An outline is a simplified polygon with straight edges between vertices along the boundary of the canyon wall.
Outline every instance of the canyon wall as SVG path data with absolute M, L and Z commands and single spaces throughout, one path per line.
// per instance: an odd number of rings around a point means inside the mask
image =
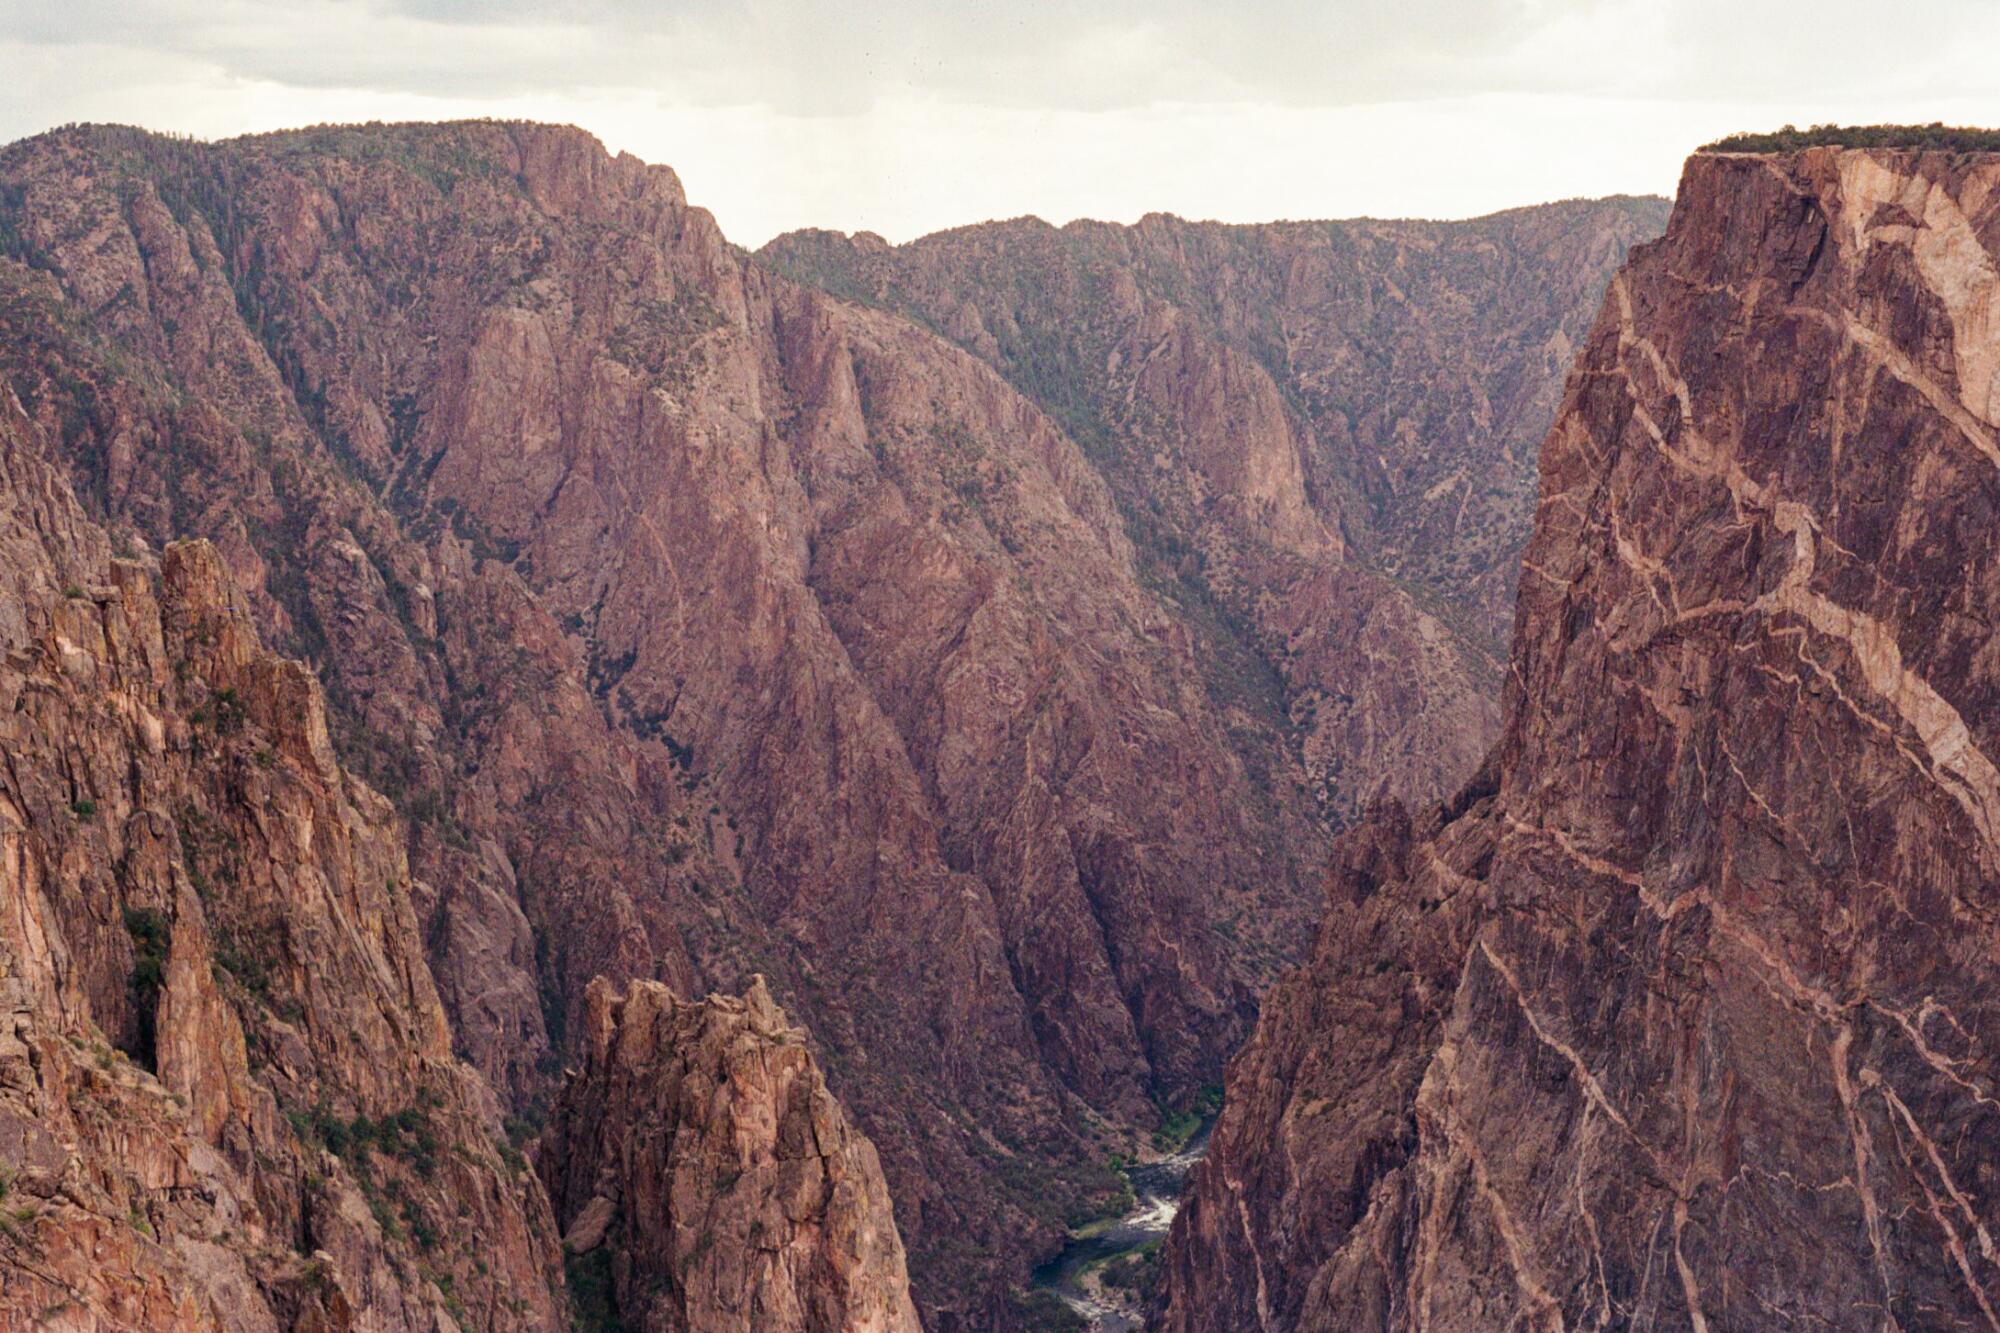
M 328 737 L 323 695 L 304 666 L 266 653 L 214 548 L 201 542 L 124 553 L 82 511 L 10 392 L 0 396 L 0 1005 L 0 1324 L 63 1329 L 551 1328 L 563 1310 L 552 1217 L 540 1187 L 500 1134 L 497 1105 L 482 1079 L 452 1056 L 448 1024 L 423 958 L 414 882 L 390 804 L 340 768 Z
M 591 1328 L 917 1330 L 889 1192 L 872 1145 L 853 1128 L 759 978 L 742 997 L 683 1003 L 655 981 L 617 998 L 601 979 L 586 994 L 585 1064 L 569 1075 L 539 1146 L 555 1210 L 483 1077 L 451 1055 L 449 1026 L 424 956 L 403 829 L 388 800 L 341 769 L 330 740 L 324 694 L 305 664 L 267 653 L 215 547 L 201 541 L 117 551 L 50 463 L 48 442 L 3 389 L 0 396 L 0 1094 L 0 1325 L 66 1330 Z
M 1253 784 L 1200 685 L 1187 635 L 1140 583 L 1104 487 L 1062 432 L 979 363 L 901 321 L 786 284 L 740 260 L 666 170 L 611 156 L 575 130 L 487 124 L 317 131 L 203 147 L 119 130 L 74 130 L 6 152 L 6 374 L 93 504 L 120 536 L 211 538 L 263 630 L 323 673 L 339 752 L 408 816 L 420 925 L 459 1049 L 531 1118 L 578 1039 L 589 979 L 659 979 L 690 995 L 767 973 L 821 1042 L 831 1077 L 880 1144 L 920 1269 L 943 1298 L 981 1312 L 1074 1215 L 1118 1195 L 1108 1126 L 1152 1124 L 1156 1102 L 1212 1085 L 1251 1015 L 1253 982 L 1277 966 L 1309 910 L 1303 881 L 1320 836 L 1275 778 Z
M 1466 222 L 1311 222 L 1232 226 L 1151 214 L 1132 227 L 1081 221 L 1058 229 L 1033 218 L 961 228 L 892 248 L 874 237 L 807 231 L 781 236 L 758 253 L 760 262 L 854 300 L 905 313 L 991 364 L 1067 428 L 1110 485 L 1146 576 L 1194 629 L 1205 661 L 1255 663 L 1269 685 L 1242 708 L 1282 744 L 1279 762 L 1302 765 L 1316 812 L 1338 825 L 1381 792 L 1422 803 L 1449 794 L 1472 773 L 1498 733 L 1498 681 L 1535 491 L 1535 454 L 1599 295 L 1629 248 L 1664 227 L 1665 200 L 1624 198 L 1542 205 Z
M 1541 500 L 1523 568 L 1503 737 L 1485 769 L 1449 803 L 1416 816 L 1386 804 L 1343 842 L 1331 880 L 1333 905 L 1313 959 L 1276 988 L 1230 1078 L 1224 1114 L 1169 1245 L 1165 1329 L 1995 1327 L 2000 1284 L 1994 937 L 2000 693 L 1992 652 L 2000 573 L 1990 536 L 2000 488 L 2000 159 L 1990 154 L 1823 148 L 1783 155 L 1703 153 L 1690 160 L 1665 240 L 1638 250 L 1608 293 L 1541 454 Z
M 205 145 L 113 127 L 72 128 L 0 149 L 0 371 L 50 467 L 114 551 L 202 538 L 243 622 L 321 681 L 333 762 L 389 802 L 381 827 L 408 863 L 396 877 L 455 1056 L 485 1079 L 525 1143 L 592 1040 L 592 979 L 739 994 L 758 973 L 803 1026 L 825 1080 L 879 1148 L 920 1307 L 939 1328 L 1004 1323 L 1033 1261 L 1124 1192 L 1108 1161 L 1218 1082 L 1266 984 L 1310 938 L 1327 838 L 1374 791 L 1435 796 L 1472 766 L 1496 720 L 1490 594 L 1453 591 L 1505 578 L 1529 456 L 1525 422 L 1552 396 L 1584 309 L 1649 215 L 1644 201 L 1553 206 L 1482 224 L 1282 228 L 1254 245 L 1222 230 L 1159 228 L 1159 264 L 1182 304 L 1122 293 L 1033 393 L 1009 347 L 792 281 L 730 246 L 673 176 L 565 128 L 489 123 L 323 128 Z M 1000 294 L 1029 343 L 1093 304 L 1034 306 Z M 1271 336 L 1289 327 L 1298 374 L 1270 369 Z M 1516 324 L 1486 316 L 1514 298 L 1533 306 Z M 1423 382 L 1454 384 L 1432 415 Z

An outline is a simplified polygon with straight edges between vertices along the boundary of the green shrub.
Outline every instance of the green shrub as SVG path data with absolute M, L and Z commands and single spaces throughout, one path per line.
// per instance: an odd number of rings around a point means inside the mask
M 1016 1326 L 1032 1333 L 1087 1333 L 1090 1324 L 1054 1293 L 1045 1289 L 1017 1295 L 1013 1300 Z
M 402 1232 L 401 1224 L 395 1215 L 386 1198 L 379 1192 L 369 1189 L 365 1180 L 363 1181 L 364 1191 L 371 1214 L 383 1236 L 390 1240 L 400 1239 Z
M 268 999 L 269 989 L 268 971 L 260 960 L 242 950 L 233 939 L 217 946 L 214 955 L 215 966 L 232 977 L 249 992 L 260 999 Z
M 1155 1241 L 1133 1252 L 1117 1257 L 1106 1263 L 1101 1271 L 1101 1279 L 1106 1286 L 1128 1292 L 1142 1302 L 1149 1299 L 1158 1279 L 1161 1263 L 1161 1243 Z
M 439 1241 L 439 1235 L 436 1229 L 419 1209 L 406 1203 L 404 1210 L 404 1216 L 411 1235 L 421 1250 L 428 1252 L 435 1249 Z
M 379 1152 L 408 1162 L 422 1179 L 430 1179 L 435 1173 L 440 1144 L 427 1111 L 414 1105 L 376 1119 L 361 1114 L 345 1120 L 322 1103 L 307 1114 L 288 1112 L 288 1118 L 299 1137 L 314 1137 L 330 1151 L 358 1165 L 364 1161 L 362 1153 Z
M 214 721 L 217 732 L 222 735 L 231 735 L 240 730 L 245 718 L 245 710 L 237 691 L 232 688 L 225 688 L 218 691 L 212 696 Z
M 1199 1131 L 1203 1124 L 1219 1111 L 1222 1098 L 1222 1089 L 1214 1084 L 1202 1088 L 1188 1108 L 1180 1111 L 1172 1111 L 1163 1102 L 1158 1106 L 1162 1119 L 1161 1127 L 1153 1134 L 1153 1142 L 1156 1149 L 1163 1152 L 1178 1152 Z
M 510 1143 L 503 1140 L 495 1142 L 497 1152 L 512 1175 L 520 1175 L 526 1171 L 528 1164 L 524 1155 Z

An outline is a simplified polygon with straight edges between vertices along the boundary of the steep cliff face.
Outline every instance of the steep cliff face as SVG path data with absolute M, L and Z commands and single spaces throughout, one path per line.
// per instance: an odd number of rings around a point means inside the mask
M 1172 1240 L 1164 1322 L 1169 1329 L 1495 1327 L 1995 1327 L 2000 1284 L 1994 931 L 2000 706 L 1992 649 L 2000 574 L 1988 537 L 2000 490 L 2000 158 L 1987 154 L 1818 148 L 1785 156 L 1703 153 L 1690 161 L 1670 228 L 1615 280 L 1542 454 L 1542 501 L 1524 565 L 1505 733 L 1486 778 L 1421 822 L 1383 811 L 1344 846 L 1319 955 L 1279 987 L 1231 1076 L 1222 1125 Z
M 1070 429 L 1110 484 L 1147 574 L 1195 629 L 1211 662 L 1254 661 L 1270 684 L 1242 710 L 1262 723 L 1231 738 L 1266 764 L 1303 763 L 1319 810 L 1343 821 L 1378 791 L 1429 801 L 1458 788 L 1498 734 L 1497 677 L 1533 500 L 1536 450 L 1596 301 L 1629 245 L 1659 234 L 1665 201 L 1617 199 L 1549 205 L 1465 223 L 1352 222 L 1225 226 L 1151 215 L 1132 228 L 1083 221 L 1060 229 L 1029 219 L 957 229 L 893 248 L 872 237 L 806 231 L 779 238 L 759 253 L 760 262 L 848 297 L 911 315 L 993 365 Z M 1210 688 L 1244 699 L 1226 672 L 1214 672 Z
M 454 1056 L 417 927 L 414 884 L 390 806 L 336 763 L 319 686 L 303 665 L 266 654 L 215 549 L 201 542 L 114 555 L 114 545 L 77 505 L 47 440 L 0 388 L 0 950 L 0 1325 L 70 1329 L 549 1328 L 561 1322 L 562 1298 L 552 1219 L 538 1182 L 506 1159 L 491 1091 Z
M 916 1333 L 918 1326 L 888 1192 L 872 1143 L 851 1127 L 806 1048 L 804 1033 L 790 1025 L 758 976 L 739 998 L 719 995 L 685 1003 L 659 983 L 636 982 L 622 993 L 600 979 L 588 990 L 582 1062 L 553 1109 L 538 1164 L 563 1226 L 571 1266 L 608 1277 L 608 1296 L 625 1328 L 789 1333 Z
M 1306 882 L 1324 837 L 1295 769 L 1249 764 L 1231 735 L 1264 722 L 1214 695 L 1185 619 L 1147 585 L 1108 488 L 1067 435 L 990 369 L 902 320 L 797 287 L 743 261 L 666 170 L 612 156 L 575 130 L 485 124 L 314 131 L 205 146 L 106 128 L 47 135 L 0 154 L 0 353 L 7 377 L 93 510 L 125 538 L 208 537 L 261 629 L 323 673 L 337 750 L 407 816 L 414 910 L 459 1050 L 530 1115 L 581 1032 L 588 980 L 654 978 L 696 994 L 764 971 L 823 1047 L 829 1079 L 881 1149 L 924 1296 L 943 1312 L 985 1313 L 1069 1219 L 1119 1195 L 1107 1156 L 1210 1083 L 1247 1027 L 1254 986 L 1291 955 L 1315 911 Z
M 108 127 L 63 131 L 0 151 L 0 369 L 91 517 L 124 544 L 205 537 L 258 631 L 319 673 L 335 753 L 403 816 L 407 896 L 456 1051 L 531 1121 L 583 1039 L 591 977 L 733 992 L 760 971 L 813 1035 L 830 1082 L 882 1152 L 921 1302 L 944 1322 L 989 1318 L 1064 1227 L 1121 1195 L 1106 1158 L 1218 1080 L 1264 982 L 1295 956 L 1320 908 L 1313 885 L 1328 829 L 1378 786 L 1416 797 L 1449 788 L 1477 757 L 1495 713 L 1477 606 L 1443 594 L 1504 564 L 1483 487 L 1518 494 L 1519 421 L 1550 391 L 1576 312 L 1645 216 L 1644 205 L 1585 206 L 1464 228 L 1103 229 L 1117 263 L 1073 263 L 1047 306 L 1015 299 L 1029 279 L 980 269 L 998 295 L 939 338 L 893 311 L 847 304 L 748 262 L 660 169 L 553 126 L 486 124 L 321 129 L 203 146 Z M 1462 360 L 1492 362 L 1433 416 L 1418 411 L 1415 382 Z M 1536 314 L 1475 337 L 1475 313 L 1532 290 Z M 1424 573 L 1433 532 L 1451 532 L 1457 563 Z M 1047 342 L 1051 379 L 1026 377 Z

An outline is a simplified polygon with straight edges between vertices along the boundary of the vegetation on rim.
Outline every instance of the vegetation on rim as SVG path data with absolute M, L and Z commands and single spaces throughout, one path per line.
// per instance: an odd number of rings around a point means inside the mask
M 1789 124 L 1769 133 L 1739 133 L 1703 146 L 1702 152 L 1775 153 L 1827 146 L 1855 148 L 1909 148 L 1964 152 L 2000 151 L 2000 130 L 1947 126 L 1935 121 L 1928 125 L 1839 126 L 1825 123 L 1802 130 Z

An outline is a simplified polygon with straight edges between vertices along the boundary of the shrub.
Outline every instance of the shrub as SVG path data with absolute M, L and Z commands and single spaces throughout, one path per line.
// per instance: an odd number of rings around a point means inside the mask
M 1707 144 L 1702 151 L 1749 153 L 1780 153 L 1825 146 L 1856 148 L 1909 148 L 1964 152 L 2000 152 L 2000 130 L 1951 127 L 1936 123 L 1925 125 L 1838 126 L 1824 123 L 1804 130 L 1788 125 L 1770 133 L 1741 133 Z
M 269 973 L 261 959 L 243 949 L 234 936 L 229 934 L 214 950 L 214 965 L 231 976 L 248 992 L 261 1000 L 269 1000 Z
M 128 994 L 136 1012 L 137 1032 L 133 1057 L 150 1070 L 155 1067 L 156 1053 L 155 1021 L 170 942 L 170 924 L 160 912 L 145 908 L 126 908 L 122 916 L 131 942 L 135 962 L 128 977 Z
M 406 1203 L 404 1207 L 404 1217 L 411 1235 L 421 1250 L 428 1252 L 435 1249 L 439 1241 L 439 1234 L 420 1209 Z
M 334 1153 L 360 1166 L 363 1152 L 381 1152 L 409 1163 L 421 1178 L 430 1179 L 435 1173 L 440 1144 L 426 1110 L 413 1106 L 388 1114 L 377 1120 L 361 1114 L 345 1120 L 321 1103 L 307 1116 L 293 1111 L 288 1117 L 296 1133 L 303 1138 L 309 1134 Z
M 565 1276 L 574 1319 L 573 1327 L 583 1333 L 620 1333 L 625 1328 L 618 1311 L 611 1269 L 610 1247 L 602 1245 L 582 1255 L 565 1254 Z
M 1149 1298 L 1157 1280 L 1161 1262 L 1161 1244 L 1155 1241 L 1137 1250 L 1113 1259 L 1104 1265 L 1101 1275 L 1105 1286 L 1127 1291 L 1142 1301 Z
M 1013 1313 L 1018 1327 L 1038 1333 L 1086 1333 L 1091 1325 L 1052 1291 L 1037 1290 L 1016 1296 Z
M 501 1139 L 495 1145 L 498 1154 L 511 1174 L 518 1176 L 526 1171 L 528 1165 L 525 1157 L 516 1147 Z
M 214 721 L 217 732 L 222 735 L 231 735 L 240 730 L 245 718 L 244 706 L 235 689 L 225 688 L 218 691 L 212 696 Z

